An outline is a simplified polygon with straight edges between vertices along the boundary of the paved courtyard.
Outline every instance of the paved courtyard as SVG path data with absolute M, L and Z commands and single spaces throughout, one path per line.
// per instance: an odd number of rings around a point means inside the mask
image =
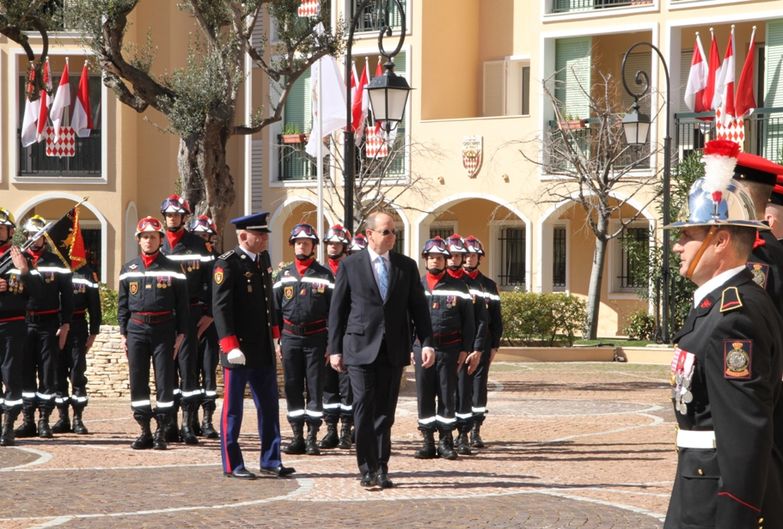
M 203 441 L 195 448 L 176 443 L 165 452 L 131 450 L 129 444 L 138 432 L 127 401 L 92 400 L 84 416 L 89 436 L 61 435 L 52 440 L 20 439 L 16 448 L 0 448 L 0 528 L 90 528 L 195 527 L 332 528 L 358 527 L 391 528 L 428 527 L 566 529 L 654 529 L 662 526 L 675 467 L 673 415 L 668 400 L 667 367 L 613 363 L 523 364 L 498 363 L 491 372 L 489 414 L 482 433 L 489 447 L 454 461 L 413 459 L 413 452 L 419 445 L 414 384 L 410 372 L 399 403 L 390 472 L 396 488 L 382 491 L 360 489 L 353 451 L 329 450 L 319 456 L 284 456 L 285 463 L 298 469 L 293 479 L 262 478 L 248 482 L 222 477 L 218 441 Z M 252 403 L 248 402 L 242 440 L 248 469 L 257 471 L 259 456 Z M 285 444 L 290 430 L 280 410 Z

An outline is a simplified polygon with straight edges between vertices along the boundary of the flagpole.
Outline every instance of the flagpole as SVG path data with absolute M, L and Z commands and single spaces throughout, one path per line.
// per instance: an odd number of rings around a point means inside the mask
M 317 184 L 318 192 L 317 215 L 317 233 L 324 237 L 323 216 L 324 207 L 323 178 L 323 137 L 319 137 L 317 145 Z M 321 135 L 323 130 L 323 84 L 322 79 L 323 63 L 318 69 L 318 134 Z M 317 250 L 317 258 L 319 262 L 323 262 L 324 245 L 319 244 Z

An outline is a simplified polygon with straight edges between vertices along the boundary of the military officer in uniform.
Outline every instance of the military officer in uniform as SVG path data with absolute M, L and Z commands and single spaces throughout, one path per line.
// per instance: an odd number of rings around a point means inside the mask
M 428 459 L 436 457 L 452 460 L 457 458 L 453 441 L 453 431 L 458 423 L 455 417 L 457 370 L 472 349 L 475 330 L 475 318 L 472 298 L 465 282 L 446 274 L 446 262 L 449 252 L 445 241 L 438 236 L 425 242 L 422 254 L 427 272 L 421 279 L 427 298 L 432 326 L 432 344 L 435 350 L 435 364 L 426 368 L 422 365 L 421 346 L 416 342 L 413 348 L 418 408 L 418 427 L 423 437 L 423 446 L 414 454 L 417 459 Z M 439 432 L 439 443 L 436 451 L 434 437 L 435 430 Z
M 328 367 L 325 371 L 323 398 L 324 419 L 327 427 L 327 432 L 319 444 L 320 448 L 333 448 L 350 449 L 352 444 L 353 410 L 353 396 L 347 371 L 339 373 Z M 341 261 L 348 253 L 351 240 L 351 233 L 341 225 L 337 224 L 330 228 L 323 241 L 326 246 L 327 262 L 332 275 L 336 276 Z M 337 425 L 341 419 L 342 425 L 338 438 Z
M 73 309 L 72 270 L 59 258 L 46 248 L 45 236 L 38 235 L 46 224 L 46 220 L 38 215 L 33 215 L 24 224 L 23 231 L 28 239 L 33 241 L 27 252 L 35 268 L 40 274 L 44 284 L 39 294 L 33 292 L 28 301 L 27 314 L 27 350 L 25 356 L 23 382 L 23 422 L 15 431 L 17 437 L 29 437 L 37 434 L 33 419 L 34 409 L 38 407 L 39 415 L 37 433 L 39 437 L 51 438 L 52 434 L 49 419 L 57 401 L 63 402 L 67 396 L 57 395 L 58 360 L 60 352 L 65 345 L 69 332 Z
M 126 263 L 121 269 L 118 293 L 118 318 L 123 347 L 128 358 L 131 404 L 134 418 L 141 427 L 141 434 L 130 446 L 134 449 L 166 449 L 165 431 L 168 423 L 173 422 L 176 412 L 174 406 L 174 359 L 187 331 L 189 313 L 186 277 L 181 271 L 179 264 L 170 260 L 159 251 L 164 235 L 163 227 L 159 219 L 149 216 L 138 221 L 135 234 L 141 250 L 140 255 Z M 153 413 L 150 397 L 149 374 L 151 360 L 154 365 L 156 392 L 156 408 Z M 151 434 L 150 425 L 153 415 L 158 423 L 155 433 Z
M 475 326 L 474 343 L 466 358 L 461 361 L 458 372 L 457 395 L 457 428 L 459 433 L 456 443 L 457 452 L 462 455 L 471 455 L 469 434 L 473 426 L 473 375 L 478 366 L 487 343 L 488 323 L 488 314 L 481 283 L 467 275 L 463 267 L 465 256 L 468 252 L 463 239 L 459 234 L 453 234 L 446 240 L 450 255 L 447 260 L 447 273 L 452 277 L 465 282 L 472 297 L 475 317 Z
M 198 442 L 193 428 L 198 426 L 197 413 L 201 398 L 201 391 L 198 380 L 198 348 L 199 338 L 212 323 L 210 292 L 209 288 L 211 269 L 214 258 L 203 239 L 186 230 L 186 217 L 191 214 L 189 202 L 174 193 L 163 200 L 160 208 L 166 227 L 166 231 L 161 252 L 171 260 L 179 264 L 182 272 L 187 277 L 190 311 L 188 331 L 177 354 L 177 372 L 179 376 L 179 388 L 175 388 L 175 407 L 178 402 L 182 409 L 182 426 L 178 433 L 184 443 L 192 445 Z M 176 440 L 176 433 L 171 433 L 166 435 L 169 440 Z M 176 426 L 176 418 L 171 423 Z
M 472 447 L 481 448 L 485 446 L 480 434 L 480 430 L 487 412 L 487 389 L 489 369 L 494 358 L 498 351 L 503 331 L 503 326 L 499 293 L 495 281 L 482 274 L 479 268 L 482 258 L 485 254 L 481 241 L 471 234 L 463 241 L 468 252 L 465 256 L 463 267 L 467 276 L 481 285 L 481 290 L 487 308 L 488 324 L 487 330 L 488 334 L 484 350 L 477 368 L 473 375 L 473 404 L 472 408 L 473 418 L 473 425 L 470 434 L 470 443 Z
M 255 479 L 256 475 L 246 469 L 239 444 L 239 437 L 242 421 L 245 388 L 249 384 L 257 410 L 258 430 L 261 443 L 260 471 L 283 478 L 293 473 L 295 469 L 283 466 L 280 454 L 279 404 L 273 340 L 279 338 L 271 281 L 272 269 L 267 251 L 269 232 L 267 221 L 268 213 L 259 213 L 233 219 L 240 245 L 218 257 L 213 270 L 213 312 L 221 349 L 220 360 L 223 367 L 224 395 L 220 433 L 221 452 L 224 476 L 242 479 Z
M 315 261 L 314 252 L 320 240 L 315 230 L 310 224 L 296 224 L 291 231 L 288 243 L 295 248 L 295 261 L 283 270 L 273 288 L 279 314 L 278 321 L 282 321 L 282 330 L 278 354 L 283 363 L 286 401 L 288 410 L 287 417 L 293 432 L 293 439 L 285 449 L 286 454 L 301 454 L 316 455 L 320 453 L 317 440 L 317 434 L 323 419 L 323 383 L 326 353 L 329 308 L 334 284 L 334 277 L 330 271 Z M 305 441 L 303 431 L 305 423 L 308 428 L 308 435 Z M 307 393 L 306 403 L 304 396 L 305 389 Z
M 64 433 L 72 431 L 77 434 L 87 434 L 88 431 L 83 422 L 83 412 L 88 403 L 86 371 L 86 356 L 100 331 L 102 312 L 99 291 L 99 283 L 97 275 L 88 264 L 84 263 L 72 273 L 74 308 L 71 326 L 65 348 L 61 351 L 59 365 L 59 394 L 63 396 L 63 402 L 57 402 L 59 419 L 52 427 L 53 433 Z M 69 403 L 73 410 L 73 423 L 71 428 L 69 416 Z
M 0 386 L 4 389 L 0 396 L 0 402 L 2 413 L 0 429 L 0 446 L 13 446 L 15 442 L 13 425 L 22 408 L 22 371 L 27 334 L 25 319 L 26 309 L 30 292 L 39 292 L 43 288 L 39 273 L 33 267 L 30 259 L 11 243 L 16 225 L 13 216 L 7 209 L 0 207 Z
M 756 284 L 746 264 L 758 230 L 768 230 L 757 218 L 749 197 L 731 177 L 732 162 L 738 151 L 736 144 L 722 140 L 707 142 L 704 153 L 705 177 L 697 180 L 691 188 L 687 205 L 677 221 L 664 228 L 679 229 L 679 238 L 673 248 L 680 260 L 679 272 L 697 285 L 691 310 L 682 329 L 674 337 L 676 349 L 671 363 L 674 411 L 678 427 L 676 439 L 679 462 L 664 529 L 686 529 L 701 527 L 719 529 L 783 528 L 783 460 L 774 440 L 774 415 L 781 405 L 781 377 L 783 373 L 783 322 L 765 291 Z

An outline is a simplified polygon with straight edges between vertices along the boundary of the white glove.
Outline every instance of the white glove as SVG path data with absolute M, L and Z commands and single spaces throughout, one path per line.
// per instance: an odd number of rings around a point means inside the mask
M 227 358 L 228 362 L 232 364 L 245 365 L 246 361 L 246 357 L 239 348 L 234 348 L 227 354 Z

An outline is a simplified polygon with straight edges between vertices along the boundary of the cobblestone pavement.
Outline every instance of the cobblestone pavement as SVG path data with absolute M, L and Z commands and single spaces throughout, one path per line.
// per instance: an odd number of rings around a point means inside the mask
M 217 441 L 203 441 L 195 448 L 176 443 L 166 451 L 133 451 L 128 445 L 137 433 L 127 401 L 92 400 L 84 415 L 90 436 L 58 435 L 53 440 L 23 439 L 14 448 L 0 448 L 0 529 L 59 527 L 66 528 L 218 527 L 321 528 L 367 527 L 386 528 L 433 527 L 564 529 L 660 529 L 675 469 L 673 416 L 668 399 L 667 367 L 603 363 L 522 364 L 498 363 L 491 371 L 489 414 L 482 432 L 488 448 L 454 461 L 413 459 L 418 443 L 415 392 L 410 373 L 402 391 L 394 430 L 390 474 L 397 487 L 381 491 L 366 491 L 359 486 L 354 451 L 327 450 L 320 456 L 284 456 L 285 464 L 297 467 L 294 479 L 263 478 L 250 482 L 223 478 Z M 245 459 L 251 471 L 258 466 L 259 454 L 252 403 L 248 402 L 242 438 Z M 284 443 L 290 433 L 281 408 Z

